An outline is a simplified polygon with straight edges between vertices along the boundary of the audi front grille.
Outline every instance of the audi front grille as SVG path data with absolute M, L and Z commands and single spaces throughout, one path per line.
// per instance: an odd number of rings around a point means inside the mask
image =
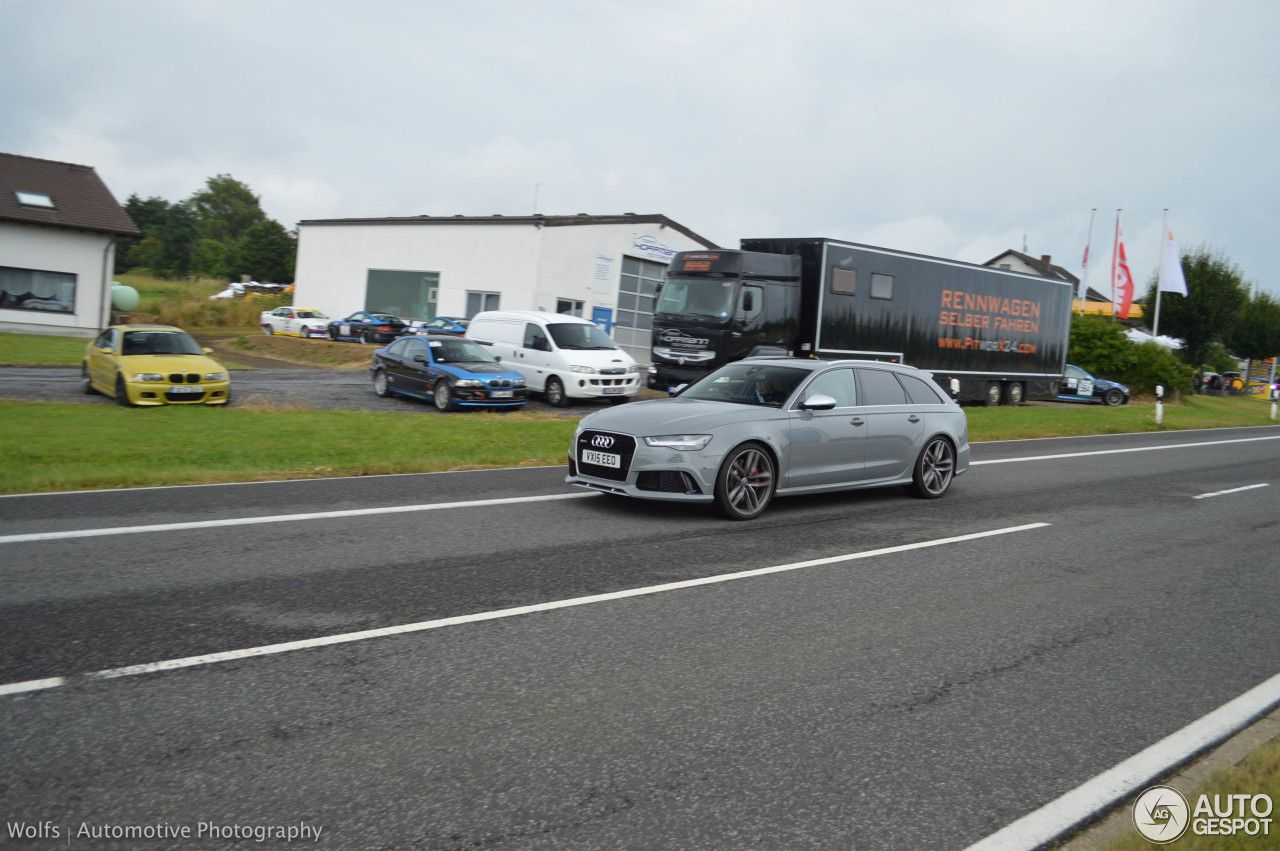
M 580 433 L 575 452 L 580 475 L 617 481 L 626 481 L 631 463 L 636 447 L 636 439 L 628 435 L 606 432 L 589 430 Z M 582 461 L 584 450 L 591 450 L 619 456 L 620 464 L 618 468 Z

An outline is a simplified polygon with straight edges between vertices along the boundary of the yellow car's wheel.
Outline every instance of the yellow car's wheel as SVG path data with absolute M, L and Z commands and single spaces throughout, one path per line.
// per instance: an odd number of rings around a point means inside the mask
M 81 378 L 82 392 L 87 395 L 95 395 L 99 393 L 92 385 L 86 364 L 82 364 L 81 371 Z
M 132 403 L 130 402 L 125 381 L 122 375 L 118 375 L 116 383 L 116 389 L 115 400 L 119 405 L 127 407 L 132 407 Z

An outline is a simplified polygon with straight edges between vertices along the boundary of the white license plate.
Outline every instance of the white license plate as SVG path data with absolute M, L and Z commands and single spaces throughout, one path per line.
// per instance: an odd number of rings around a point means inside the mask
M 200 394 L 204 392 L 204 388 L 201 386 L 184 385 L 182 386 L 175 386 L 171 387 L 170 392 L 174 394 Z
M 492 398 L 513 398 L 513 391 L 507 390 L 497 390 L 491 392 Z
M 583 450 L 581 459 L 582 463 L 586 463 L 620 469 L 621 464 L 621 460 L 619 455 L 604 453 L 592 450 Z
M 602 390 L 605 395 L 618 395 L 623 394 L 625 388 L 621 387 L 607 387 Z

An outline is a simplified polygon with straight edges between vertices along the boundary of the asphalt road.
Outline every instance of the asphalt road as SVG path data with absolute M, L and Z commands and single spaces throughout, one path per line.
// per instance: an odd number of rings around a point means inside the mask
M 974 466 L 942 501 L 915 501 L 898 490 L 779 500 L 757 521 L 733 524 L 704 511 L 570 491 L 555 468 L 0 498 L 0 685 L 65 677 L 55 688 L 0 696 L 0 820 L 60 827 L 60 836 L 14 846 L 60 848 L 82 826 L 315 826 L 328 848 L 557 848 L 965 848 L 1274 675 L 1280 667 L 1280 593 L 1274 551 L 1280 507 L 1280 428 L 978 444 Z M 413 631 L 138 674 L 119 668 L 435 620 Z M 869 552 L 870 556 L 488 619 L 471 615 Z M 144 847 L 225 848 L 227 841 L 193 840 Z M 242 525 L 163 528 L 236 518 Z
M 236 370 L 232 372 L 232 407 L 265 403 L 313 408 L 319 410 L 364 410 L 430 414 L 440 414 L 432 404 L 399 396 L 383 399 L 375 396 L 368 370 L 333 370 L 312 368 Z M 35 401 L 81 402 L 91 404 L 115 404 L 113 399 L 98 394 L 86 395 L 82 392 L 79 367 L 2 367 L 0 371 L 0 398 Z M 575 401 L 569 408 L 555 408 L 547 404 L 539 394 L 533 394 L 523 409 L 578 418 L 610 404 L 606 401 L 588 400 Z

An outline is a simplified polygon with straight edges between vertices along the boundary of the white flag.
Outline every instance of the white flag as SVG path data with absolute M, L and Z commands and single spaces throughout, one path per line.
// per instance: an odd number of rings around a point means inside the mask
M 1171 230 L 1166 232 L 1167 238 L 1164 243 L 1159 274 L 1159 290 L 1176 293 L 1186 296 L 1188 292 L 1179 254 Z

